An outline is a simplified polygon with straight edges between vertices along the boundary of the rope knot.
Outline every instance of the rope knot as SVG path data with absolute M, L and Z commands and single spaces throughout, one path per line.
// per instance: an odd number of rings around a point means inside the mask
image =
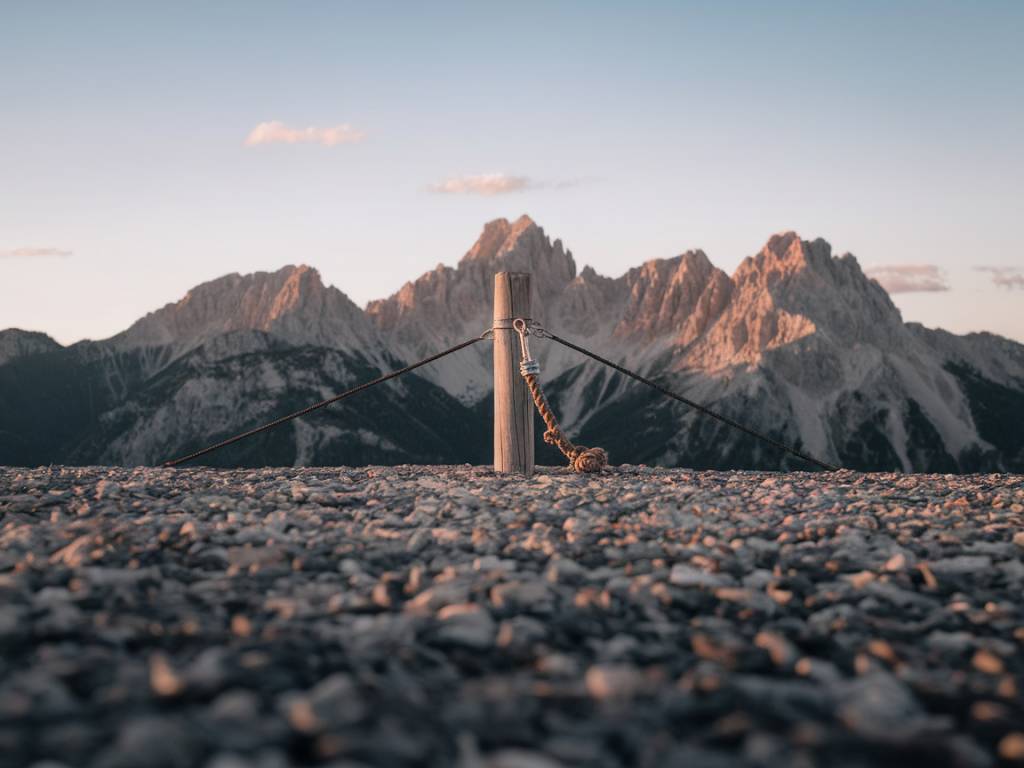
M 601 471 L 608 465 L 608 458 L 607 453 L 604 449 L 599 447 L 585 448 L 581 446 L 577 446 L 574 455 L 571 459 L 573 468 L 577 473 L 596 473 Z

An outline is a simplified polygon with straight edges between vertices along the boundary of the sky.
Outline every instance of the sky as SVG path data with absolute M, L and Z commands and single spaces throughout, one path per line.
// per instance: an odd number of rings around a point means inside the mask
M 201 282 L 226 274 L 308 263 L 359 304 L 385 296 L 439 263 L 456 264 L 490 219 L 528 214 L 574 253 L 577 263 L 614 277 L 643 262 L 699 248 L 728 273 L 776 232 L 794 229 L 807 240 L 822 236 L 888 286 L 905 319 L 961 332 L 987 330 L 1024 341 L 1024 2 L 574 2 L 460 3 L 322 2 L 28 3 L 0 0 L 0 326 L 44 331 L 63 343 L 112 335 Z

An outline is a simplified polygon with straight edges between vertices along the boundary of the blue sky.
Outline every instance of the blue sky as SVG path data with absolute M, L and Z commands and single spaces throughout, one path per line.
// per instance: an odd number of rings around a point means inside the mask
M 360 304 L 384 296 L 440 262 L 452 264 L 469 248 L 487 219 L 528 214 L 572 250 L 578 262 L 615 276 L 645 260 L 701 247 L 726 272 L 760 248 L 772 233 L 793 228 L 806 238 L 823 237 L 902 289 L 932 288 L 893 294 L 906 319 L 957 331 L 990 330 L 1024 341 L 1024 252 L 1020 241 L 1024 185 L 1024 2 L 683 3 L 51 3 L 0 2 L 0 325 L 46 331 L 62 342 L 109 336 L 198 283 L 222 275 L 308 262 Z M 246 139 L 263 123 L 268 141 L 247 145 Z

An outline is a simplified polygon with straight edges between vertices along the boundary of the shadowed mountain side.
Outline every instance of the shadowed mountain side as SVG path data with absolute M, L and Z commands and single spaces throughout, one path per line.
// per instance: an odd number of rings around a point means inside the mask
M 0 368 L 0 435 L 20 437 L 0 443 L 0 463 L 152 464 L 182 455 L 311 404 L 382 373 L 362 356 L 319 347 L 289 345 L 272 336 L 252 332 L 230 339 L 231 346 L 245 349 L 231 356 L 219 355 L 217 339 L 189 352 L 152 377 L 130 381 L 123 392 L 115 393 L 103 376 L 103 367 L 83 359 L 71 349 L 60 355 L 35 356 Z M 204 457 L 200 463 L 213 466 L 396 463 L 450 463 L 482 461 L 490 436 L 481 434 L 472 411 L 436 386 L 411 373 L 396 382 L 391 382 Z M 139 359 L 136 353 L 126 353 L 120 364 Z

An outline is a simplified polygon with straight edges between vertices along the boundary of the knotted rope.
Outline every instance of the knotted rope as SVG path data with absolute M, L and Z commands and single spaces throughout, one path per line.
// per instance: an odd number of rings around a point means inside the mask
M 575 445 L 569 440 L 561 429 L 546 397 L 541 388 L 536 374 L 525 374 L 524 378 L 538 410 L 547 428 L 543 436 L 544 442 L 555 446 L 568 458 L 573 469 L 579 473 L 599 472 L 608 465 L 607 451 L 599 447 L 589 448 Z
M 529 327 L 523 319 L 515 319 L 513 326 L 519 334 L 522 352 L 520 371 L 529 389 L 539 413 L 545 423 L 546 429 L 543 439 L 545 443 L 556 446 L 568 459 L 573 470 L 579 473 L 594 473 L 602 471 L 608 464 L 607 452 L 603 448 L 578 446 L 572 443 L 562 430 L 539 383 L 539 365 L 530 355 L 527 339 Z

